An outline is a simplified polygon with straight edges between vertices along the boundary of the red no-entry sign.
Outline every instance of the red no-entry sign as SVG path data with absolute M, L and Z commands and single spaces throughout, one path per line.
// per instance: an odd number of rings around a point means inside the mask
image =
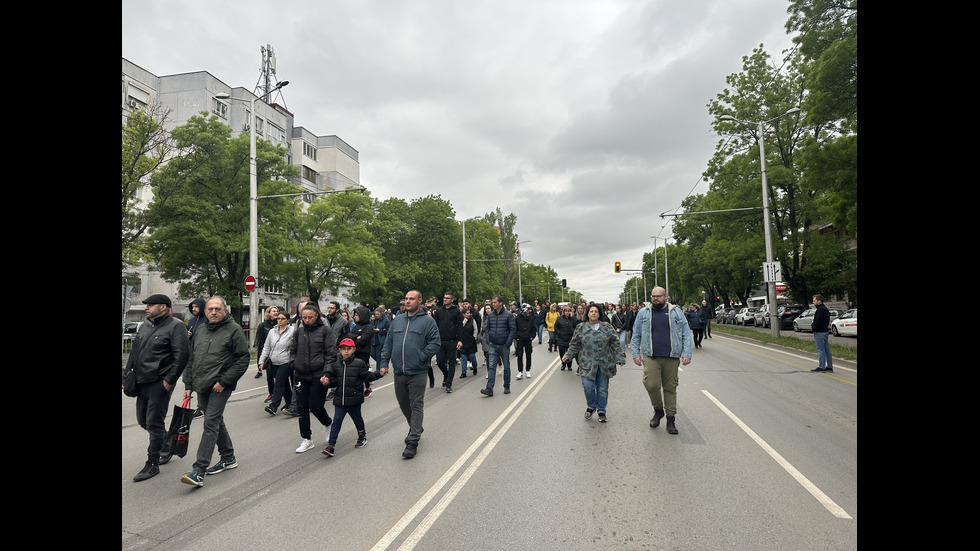
M 257 281 L 255 277 L 250 275 L 246 278 L 244 283 L 245 289 L 250 292 L 254 291 L 257 285 Z

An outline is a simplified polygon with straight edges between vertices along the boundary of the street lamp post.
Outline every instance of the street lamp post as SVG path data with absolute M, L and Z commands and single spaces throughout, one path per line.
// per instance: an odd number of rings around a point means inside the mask
M 767 120 L 756 123 L 737 119 L 730 115 L 722 115 L 719 120 L 726 122 L 737 122 L 743 124 L 756 124 L 758 133 L 757 140 L 760 151 L 760 159 L 765 243 L 767 264 L 772 264 L 774 260 L 770 222 L 769 194 L 767 183 L 767 173 L 765 151 L 765 124 L 775 121 L 782 117 L 800 112 L 799 108 L 794 107 L 782 114 Z M 771 336 L 779 337 L 779 324 L 777 315 L 776 292 L 776 281 L 767 281 L 767 292 L 770 318 Z
M 250 149 L 249 228 L 249 257 L 250 263 L 249 267 L 250 275 L 256 279 L 256 287 L 250 293 L 249 318 L 249 330 L 248 343 L 250 348 L 254 344 L 258 314 L 258 294 L 259 290 L 258 275 L 257 217 L 257 179 L 256 156 L 255 109 L 256 96 L 253 95 L 249 100 L 250 109 L 249 118 Z M 282 81 L 258 99 L 264 99 L 276 91 L 289 84 L 289 81 Z M 244 99 L 231 97 L 228 93 L 218 93 L 215 97 L 228 100 L 245 101 Z
M 518 255 L 519 282 L 519 293 L 518 302 L 523 304 L 522 286 L 521 279 L 521 273 L 522 253 L 519 244 L 531 242 L 529 239 L 525 241 L 521 241 L 516 243 Z

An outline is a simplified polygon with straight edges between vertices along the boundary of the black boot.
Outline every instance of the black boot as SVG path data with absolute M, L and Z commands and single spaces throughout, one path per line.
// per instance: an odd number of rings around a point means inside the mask
M 150 457 L 141 471 L 134 476 L 133 481 L 138 482 L 151 478 L 159 473 L 158 459 Z
M 667 424 L 666 429 L 669 434 L 679 434 L 675 426 L 675 416 L 666 416 Z
M 656 428 L 660 425 L 660 421 L 665 415 L 663 408 L 655 408 L 655 416 L 651 420 L 649 424 L 650 428 Z

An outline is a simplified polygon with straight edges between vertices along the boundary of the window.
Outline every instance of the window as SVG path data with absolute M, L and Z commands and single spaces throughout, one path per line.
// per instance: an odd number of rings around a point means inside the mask
M 224 119 L 227 119 L 228 113 L 228 104 L 222 102 L 214 97 L 212 107 L 212 113 Z
M 304 141 L 303 144 L 304 151 L 304 155 L 316 161 L 316 154 L 317 152 L 315 147 L 308 143 Z
M 317 174 L 314 170 L 304 165 L 302 168 L 302 174 L 303 178 L 311 182 L 316 182 Z

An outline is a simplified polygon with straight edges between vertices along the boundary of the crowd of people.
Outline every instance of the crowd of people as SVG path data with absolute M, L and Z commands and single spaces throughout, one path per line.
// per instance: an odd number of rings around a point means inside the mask
M 367 444 L 367 433 L 360 406 L 372 395 L 371 382 L 392 373 L 395 397 L 408 425 L 403 459 L 415 458 L 423 431 L 425 385 L 435 388 L 434 364 L 441 373 L 444 392 L 453 393 L 453 379 L 477 376 L 482 351 L 486 382 L 480 393 L 485 397 L 493 397 L 499 368 L 504 395 L 511 392 L 511 357 L 517 357 L 516 380 L 532 377 L 533 340 L 561 356 L 561 370 L 575 371 L 581 378 L 586 401 L 585 418 L 608 422 L 609 381 L 630 355 L 643 370 L 643 382 L 655 411 L 649 427 L 656 428 L 666 416 L 668 433 L 675 434 L 677 366 L 690 363 L 692 347 L 700 347 L 706 325 L 705 309 L 690 304 L 685 310 L 668 302 L 665 291 L 657 286 L 651 293 L 651 304 L 569 303 L 507 304 L 501 294 L 479 303 L 444 292 L 441 306 L 435 296 L 424 301 L 417 289 L 407 292 L 397 308 L 357 306 L 350 313 L 332 300 L 323 313 L 316 301 L 300 300 L 292 317 L 284 307 L 268 306 L 253 343 L 258 355 L 256 378 L 266 376 L 268 393 L 263 410 L 273 416 L 281 413 L 297 418 L 301 441 L 296 454 L 315 448 L 312 418 L 327 432 L 324 456 L 332 457 L 343 420 L 350 416 L 357 432 L 356 449 Z M 193 470 L 180 477 L 183 483 L 202 487 L 205 477 L 239 466 L 223 415 L 226 402 L 250 363 L 245 334 L 232 318 L 226 302 L 220 297 L 194 300 L 188 309 L 192 316 L 185 325 L 171 316 L 172 303 L 166 295 L 153 295 L 144 300 L 147 322 L 138 330 L 126 369 L 138 373 L 137 420 L 150 436 L 146 465 L 134 478 L 136 482 L 155 476 L 170 457 L 164 422 L 171 393 L 182 374 L 185 400 L 197 394 L 196 416 L 205 418 Z M 325 407 L 331 398 L 335 413 L 332 418 Z M 215 447 L 220 457 L 212 464 Z

